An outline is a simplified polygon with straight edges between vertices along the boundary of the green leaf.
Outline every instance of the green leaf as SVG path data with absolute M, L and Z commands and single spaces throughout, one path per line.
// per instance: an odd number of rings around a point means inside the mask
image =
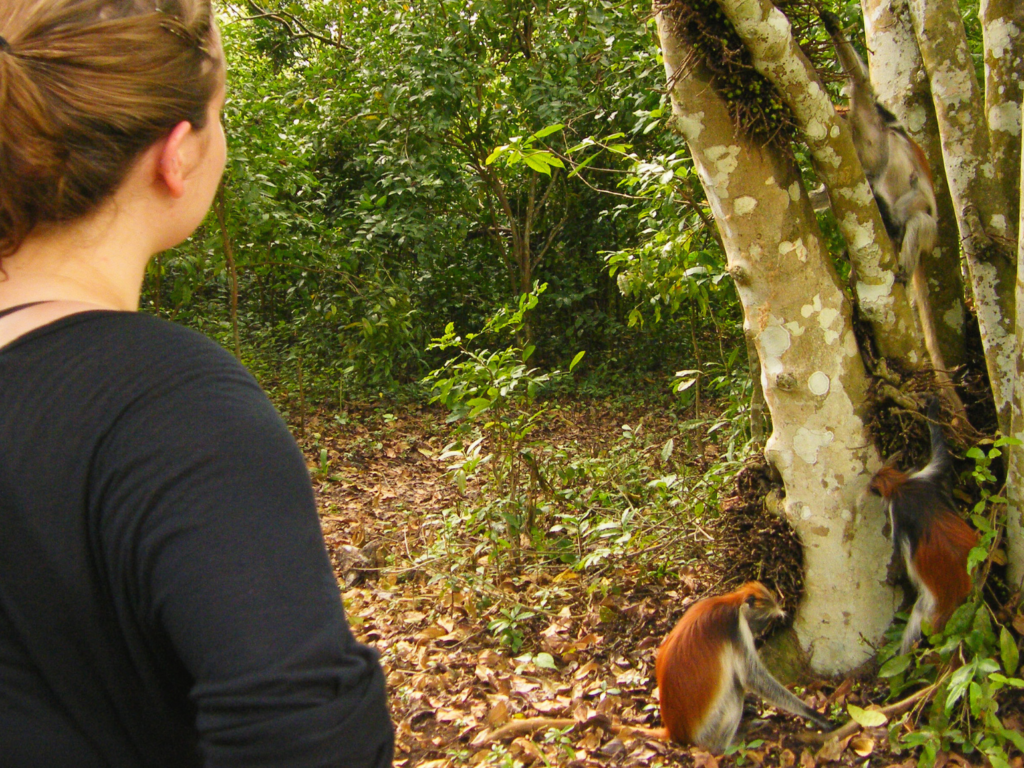
M 992 673 L 989 677 L 990 680 L 1001 685 L 1010 685 L 1019 688 L 1024 688 L 1024 680 L 1017 678 L 1010 678 L 998 673 Z
M 987 609 L 983 608 L 975 613 L 973 625 L 973 629 L 983 634 L 987 640 L 991 641 L 995 640 L 991 619 Z
M 949 689 L 945 704 L 945 713 L 950 713 L 955 705 L 966 693 L 975 673 L 977 665 L 976 661 L 965 665 L 956 670 L 953 674 L 950 679 Z
M 570 154 L 580 151 L 582 149 L 593 146 L 597 144 L 593 137 L 586 137 L 579 143 L 568 149 L 567 152 Z
M 1004 670 L 1011 676 L 1016 672 L 1019 661 L 1019 650 L 1015 641 L 1011 634 L 1005 627 L 1001 627 L 999 640 L 1000 644 L 1000 653 Z
M 600 155 L 594 154 L 580 162 L 575 167 L 570 173 L 567 178 L 570 179 L 574 177 L 587 167 L 597 160 Z
M 1000 730 L 1000 735 L 1012 742 L 1018 750 L 1024 752 L 1024 736 L 1019 731 L 1012 729 L 1008 729 L 1004 728 Z
M 548 165 L 557 167 L 564 168 L 564 163 L 561 159 L 554 155 L 548 152 L 543 152 L 542 157 L 543 161 L 547 163 Z
M 884 725 L 888 720 L 887 716 L 883 713 L 877 710 L 866 710 L 848 703 L 847 708 L 848 712 L 853 720 L 863 727 L 878 727 Z
M 537 139 L 542 138 L 562 130 L 564 126 L 561 124 L 554 124 L 541 129 L 533 134 L 531 138 Z
M 667 462 L 671 456 L 673 452 L 674 446 L 674 439 L 669 438 L 664 445 L 661 452 L 661 458 L 662 462 Z
M 576 366 L 583 358 L 585 354 L 585 350 L 582 350 L 576 354 L 570 364 L 569 369 L 571 373 Z
M 490 165 L 503 154 L 508 150 L 508 145 L 502 145 L 493 150 L 491 154 L 486 158 L 485 163 L 486 165 Z
M 976 604 L 972 602 L 968 602 L 956 609 L 945 628 L 945 636 L 952 637 L 963 635 L 970 629 L 974 614 L 977 608 Z
M 908 668 L 912 661 L 912 656 L 908 654 L 895 657 L 885 663 L 878 672 L 878 676 L 884 678 L 890 678 L 900 674 Z
M 535 171 L 549 175 L 551 174 L 550 165 L 539 157 L 542 153 L 535 153 L 537 154 L 525 155 L 523 158 L 528 166 Z
M 546 669 L 557 670 L 556 664 L 551 654 L 543 652 L 536 655 L 533 660 L 533 663 L 538 667 Z
M 970 709 L 973 716 L 978 717 L 980 713 L 980 704 L 982 703 L 983 695 L 983 691 L 980 685 L 976 682 L 970 682 L 968 697 Z

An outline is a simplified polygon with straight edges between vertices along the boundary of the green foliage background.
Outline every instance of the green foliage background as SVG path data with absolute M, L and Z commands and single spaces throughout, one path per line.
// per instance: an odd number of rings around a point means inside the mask
M 639 375 L 664 385 L 675 371 L 703 360 L 696 346 L 707 346 L 723 366 L 740 344 L 740 315 L 691 165 L 668 124 L 662 65 L 647 3 L 533 3 L 517 0 L 437 0 L 433 2 L 269 2 L 231 3 L 220 7 L 229 71 L 229 95 L 224 115 L 231 155 L 224 189 L 227 232 L 237 265 L 239 330 L 243 357 L 268 387 L 285 395 L 300 385 L 322 400 L 401 391 L 440 362 L 427 346 L 451 321 L 460 332 L 477 330 L 499 307 L 512 304 L 537 281 L 549 287 L 527 326 L 540 366 L 565 366 L 578 350 L 588 351 L 582 385 L 604 393 Z M 153 264 L 145 296 L 150 308 L 213 334 L 231 346 L 231 275 L 218 222 L 213 215 L 189 241 Z M 495 149 L 533 136 L 553 125 L 563 126 L 530 145 L 559 163 L 537 170 L 537 162 L 488 161 Z M 529 230 L 531 266 L 515 260 L 513 231 Z

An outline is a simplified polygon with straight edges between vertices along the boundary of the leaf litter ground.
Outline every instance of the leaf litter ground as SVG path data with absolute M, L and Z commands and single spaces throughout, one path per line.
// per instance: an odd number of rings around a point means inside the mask
M 659 574 L 630 560 L 604 565 L 593 572 L 522 567 L 490 579 L 452 567 L 457 559 L 438 554 L 438 526 L 461 498 L 439 458 L 452 435 L 440 411 L 405 409 L 387 415 L 378 407 L 349 407 L 341 419 L 312 417 L 300 438 L 314 479 L 325 538 L 344 596 L 349 619 L 358 638 L 380 650 L 397 734 L 395 765 L 399 768 L 441 768 L 464 765 L 653 766 L 912 766 L 917 759 L 890 751 L 885 728 L 871 729 L 823 747 L 805 744 L 800 721 L 748 699 L 746 748 L 724 757 L 666 743 L 642 731 L 660 726 L 655 696 L 654 661 L 658 645 L 693 599 L 723 591 L 749 578 L 761 577 L 795 594 L 800 588 L 799 547 L 789 532 L 755 511 L 770 481 L 764 466 L 756 462 L 739 472 L 736 492 L 722 503 L 733 525 L 691 525 L 694 558 L 685 567 L 673 562 Z M 623 423 L 637 424 L 641 413 L 595 401 L 563 412 L 545 427 L 544 441 L 594 451 L 620 438 Z M 811 683 L 803 698 L 821 711 L 828 705 L 881 703 L 886 692 L 869 678 Z M 534 614 L 521 622 L 524 644 L 515 654 L 487 627 L 509 605 Z M 648 409 L 643 417 L 648 431 L 663 441 L 679 433 L 677 420 L 652 418 Z M 1024 702 L 1017 700 L 1008 707 L 1008 722 L 1024 728 Z M 977 765 L 956 754 L 940 753 L 937 765 Z M 687 459 L 701 472 L 713 445 Z

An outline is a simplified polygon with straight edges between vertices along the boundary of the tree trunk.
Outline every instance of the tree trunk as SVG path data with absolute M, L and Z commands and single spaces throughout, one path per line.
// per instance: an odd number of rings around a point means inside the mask
M 1002 216 L 1005 237 L 1012 242 L 1017 241 L 1018 233 L 1020 164 L 1021 160 L 1021 104 L 1024 97 L 1024 81 L 1021 76 L 1024 66 L 1024 4 L 1019 0 L 982 0 L 980 8 L 985 55 L 985 116 L 989 132 L 991 163 L 1000 200 L 1005 201 L 1006 209 L 996 214 Z
M 754 340 L 745 326 L 744 333 L 752 388 L 750 404 L 751 439 L 757 446 L 763 446 L 765 442 L 765 415 L 766 406 L 765 397 L 761 382 L 762 376 L 760 362 Z
M 1001 431 L 1008 435 L 1011 427 L 1011 405 L 1017 373 L 1014 316 L 1015 265 L 1004 239 L 1012 229 L 1006 227 L 1005 214 L 1008 206 L 1003 190 L 996 185 L 989 160 L 990 144 L 984 116 L 982 99 L 958 6 L 949 0 L 910 0 L 909 6 L 915 32 L 929 79 L 940 132 L 943 158 L 971 282 L 971 288 L 985 352 L 986 362 Z
M 882 356 L 901 359 L 914 368 L 924 364 L 927 358 L 918 319 L 911 307 L 904 286 L 895 281 L 897 258 L 857 158 L 850 127 L 836 118 L 834 109 L 809 62 L 794 41 L 788 19 L 767 0 L 718 0 L 721 8 L 750 52 L 755 66 L 774 86 L 801 126 L 817 173 L 829 189 L 832 204 L 856 274 L 855 293 L 861 315 L 871 325 L 875 342 Z
M 1022 125 L 1021 104 L 1024 87 L 1024 6 L 1017 0 L 982 0 L 980 14 L 983 26 L 986 70 L 986 113 L 996 185 L 1007 200 L 1006 223 L 1010 239 L 1017 239 L 1015 307 L 1015 377 L 1011 407 L 1011 435 L 1024 442 L 1024 311 L 1024 238 L 1020 237 L 1024 230 L 1024 170 L 1021 166 L 1022 146 Z M 1008 579 L 1018 589 L 1024 584 L 1024 446 L 1008 446 L 1007 492 L 1008 506 L 1007 529 Z
M 796 616 L 795 630 L 813 671 L 830 675 L 851 669 L 870 657 L 874 650 L 863 642 L 880 636 L 893 617 L 893 594 L 885 582 L 890 545 L 881 532 L 883 519 L 879 508 L 857 510 L 857 499 L 880 462 L 862 421 L 868 381 L 851 327 L 851 309 L 826 251 L 811 208 L 793 161 L 745 136 L 740 136 L 706 69 L 685 64 L 691 52 L 684 40 L 677 38 L 668 8 L 656 17 L 676 121 L 685 137 L 716 220 L 743 307 L 745 329 L 754 342 L 761 364 L 762 384 L 774 426 L 765 453 L 786 484 L 784 512 L 802 540 L 805 550 L 806 594 Z M 832 108 L 818 105 L 821 120 L 832 120 Z
M 1012 588 L 1024 588 L 1024 237 L 1019 237 L 1017 255 L 1015 342 L 1017 368 L 1012 413 L 1012 435 L 1023 444 L 1007 447 L 1007 536 L 1008 580 Z M 1021 169 L 1018 233 L 1024 232 L 1024 165 Z

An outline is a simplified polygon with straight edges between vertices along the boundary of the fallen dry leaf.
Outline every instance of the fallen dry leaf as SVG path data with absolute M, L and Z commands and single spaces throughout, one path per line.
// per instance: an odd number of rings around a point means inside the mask
M 534 709 L 543 714 L 551 715 L 560 714 L 566 711 L 571 703 L 568 699 L 562 698 L 543 701 L 535 701 L 531 703 Z
M 840 739 L 831 739 L 825 743 L 816 755 L 818 761 L 830 762 L 837 761 L 845 750 L 853 735 Z
M 532 682 L 517 676 L 512 678 L 511 685 L 512 691 L 516 693 L 525 695 L 540 688 L 541 687 L 539 683 Z
M 625 746 L 619 738 L 615 738 L 605 744 L 598 749 L 598 754 L 616 760 L 621 760 L 627 753 Z
M 1024 635 L 1024 614 L 1019 614 L 1015 615 L 1012 621 L 1012 625 L 1019 635 Z
M 449 633 L 442 627 L 435 624 L 416 634 L 417 640 L 426 640 L 437 639 L 445 636 Z
M 873 753 L 875 745 L 874 739 L 871 736 L 861 735 L 853 738 L 850 742 L 849 747 L 854 753 L 861 757 L 866 757 Z
M 485 719 L 488 725 L 494 728 L 503 724 L 509 720 L 510 714 L 508 707 L 507 702 L 503 700 L 499 700 L 488 711 Z
M 482 651 L 478 657 L 478 663 L 486 667 L 497 669 L 505 665 L 505 658 L 493 650 L 488 648 Z
M 717 757 L 707 752 L 697 750 L 693 752 L 694 764 L 695 768 L 719 768 L 719 763 Z
M 510 747 L 514 754 L 520 756 L 527 755 L 535 760 L 544 758 L 542 750 L 533 742 L 529 739 L 524 737 L 518 737 L 512 741 Z

